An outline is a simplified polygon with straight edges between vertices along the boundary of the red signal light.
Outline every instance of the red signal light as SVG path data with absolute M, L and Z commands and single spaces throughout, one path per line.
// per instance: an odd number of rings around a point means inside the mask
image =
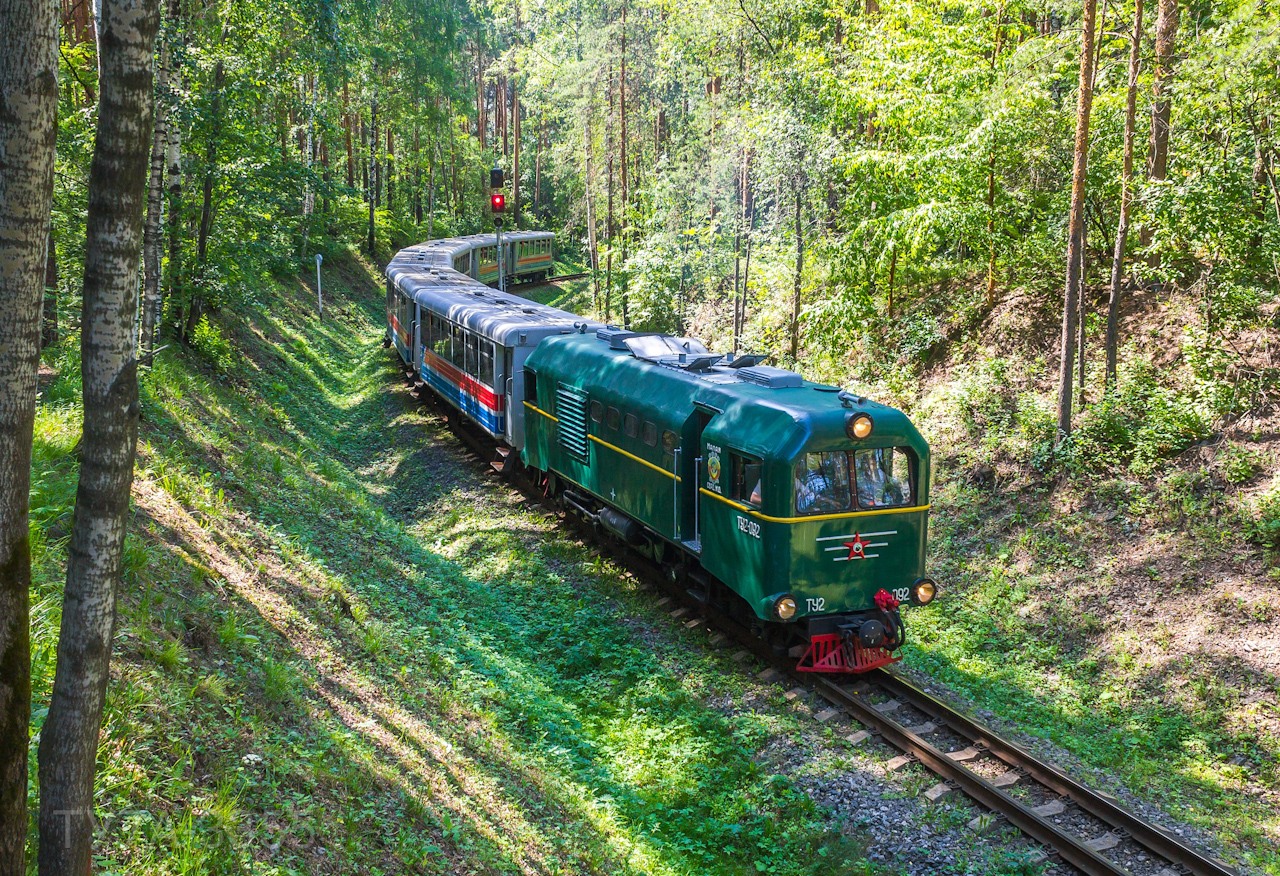
M 493 213 L 501 213 L 505 211 L 505 195 L 500 192 L 495 192 L 491 194 L 491 208 Z

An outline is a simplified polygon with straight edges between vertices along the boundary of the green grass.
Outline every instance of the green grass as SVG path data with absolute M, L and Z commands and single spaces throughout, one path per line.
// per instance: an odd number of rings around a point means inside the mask
M 316 324 L 302 286 L 260 290 L 261 307 L 210 321 L 193 353 L 171 346 L 142 377 L 142 436 L 113 670 L 99 757 L 97 871 L 129 874 L 314 873 L 864 873 L 860 848 L 758 753 L 776 734 L 799 735 L 800 720 L 779 696 L 770 708 L 741 711 L 712 709 L 711 698 L 741 698 L 750 677 L 692 633 L 676 630 L 630 578 L 493 483 L 432 420 L 417 412 L 380 343 L 381 293 L 376 277 L 356 262 L 334 264 L 325 322 Z M 50 352 L 61 374 L 46 390 L 37 422 L 33 521 L 37 582 L 33 591 L 35 730 L 52 681 L 60 591 L 75 483 L 78 430 L 74 368 Z

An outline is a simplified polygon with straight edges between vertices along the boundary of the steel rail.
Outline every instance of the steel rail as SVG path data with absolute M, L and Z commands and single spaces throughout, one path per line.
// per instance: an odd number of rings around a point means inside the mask
M 1089 876 L 1128 876 L 1129 870 L 1102 856 L 1076 837 L 1062 830 L 1015 798 L 1002 792 L 989 782 L 955 761 L 921 737 L 892 719 L 880 713 L 862 697 L 848 692 L 826 678 L 820 678 L 814 686 L 824 698 L 838 703 L 852 714 L 859 722 L 872 729 L 893 746 L 912 756 L 940 777 L 953 783 L 968 796 L 1001 815 L 1026 835 L 1050 848 L 1068 863 Z
M 877 670 L 870 679 L 901 700 L 943 723 L 962 736 L 985 746 L 989 753 L 1010 766 L 1022 771 L 1032 779 L 1069 800 L 1098 819 L 1125 832 L 1136 842 L 1170 862 L 1183 867 L 1196 876 L 1236 876 L 1236 872 L 1217 859 L 1195 850 L 1167 831 L 1144 820 L 1123 807 L 1112 797 L 1084 786 L 1057 768 L 1044 762 L 1017 744 L 1003 738 L 984 725 L 964 715 L 892 672 Z

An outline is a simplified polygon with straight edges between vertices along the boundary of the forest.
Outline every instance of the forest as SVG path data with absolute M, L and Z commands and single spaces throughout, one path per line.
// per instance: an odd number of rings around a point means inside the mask
M 591 673 L 528 655 L 559 628 L 524 627 L 523 675 L 490 646 L 505 613 L 446 634 L 434 622 L 463 617 L 463 602 L 420 603 L 410 592 L 446 581 L 465 594 L 524 580 L 552 581 L 567 615 L 605 592 L 600 624 L 623 637 L 646 611 L 616 568 L 463 474 L 415 471 L 443 430 L 402 427 L 381 349 L 382 268 L 398 249 L 426 240 L 492 231 L 490 168 L 507 175 L 507 227 L 555 232 L 557 273 L 584 275 L 530 295 L 621 327 L 699 338 L 715 351 L 745 352 L 907 411 L 935 451 L 930 560 L 950 601 L 922 610 L 908 664 L 1199 832 L 1242 872 L 1280 872 L 1280 143 L 1280 9 L 1265 0 L 214 0 L 0 0 L 0 581 L 0 873 L 803 872 L 827 855 L 848 857 L 848 872 L 1044 872 L 1043 864 L 979 839 L 946 860 L 876 852 L 832 825 L 810 773 L 739 752 L 798 731 L 785 703 L 755 724 L 702 706 L 755 696 L 709 655 L 656 659 L 638 644 L 618 656 L 620 706 L 585 706 Z M 314 319 L 316 270 L 324 272 L 325 317 Z M 438 773 L 455 745 L 471 766 Z

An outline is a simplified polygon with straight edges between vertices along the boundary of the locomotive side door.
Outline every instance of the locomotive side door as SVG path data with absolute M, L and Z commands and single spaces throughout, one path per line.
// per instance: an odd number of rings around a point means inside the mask
M 679 478 L 676 483 L 677 497 L 677 516 L 679 524 L 679 537 L 685 547 L 697 553 L 701 553 L 701 540 L 699 514 L 699 490 L 706 464 L 702 454 L 702 433 L 719 411 L 695 402 L 695 409 L 683 427 L 680 447 L 677 452 L 676 467 Z

